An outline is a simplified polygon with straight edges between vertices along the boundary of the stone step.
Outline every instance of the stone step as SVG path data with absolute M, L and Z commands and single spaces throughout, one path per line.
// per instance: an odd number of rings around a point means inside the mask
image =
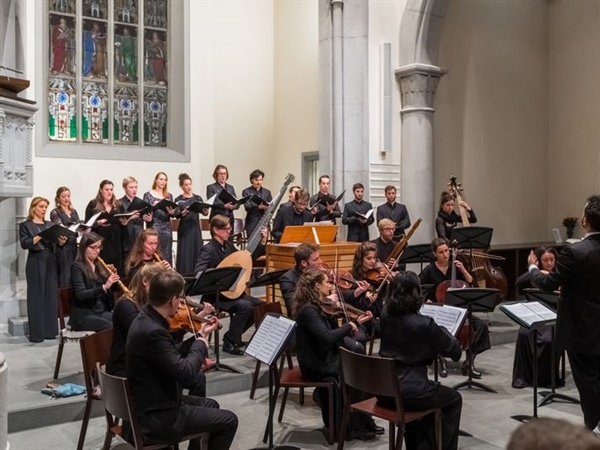
M 8 333 L 12 336 L 24 336 L 28 334 L 28 320 L 26 316 L 22 316 L 20 317 L 10 317 L 8 320 Z

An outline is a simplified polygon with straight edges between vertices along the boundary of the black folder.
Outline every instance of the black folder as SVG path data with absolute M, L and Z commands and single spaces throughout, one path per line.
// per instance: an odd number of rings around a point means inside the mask
M 218 196 L 218 197 L 223 203 L 224 204 L 232 203 L 236 205 L 241 205 L 247 202 L 252 196 L 248 196 L 238 199 L 230 193 L 225 189 L 222 189 Z
M 127 209 L 128 212 L 140 212 L 140 216 L 152 211 L 152 206 L 148 203 L 146 201 L 142 200 L 137 197 L 135 197 L 131 202 L 128 208 Z
M 160 210 L 167 212 L 167 207 L 169 207 L 173 209 L 177 209 L 177 204 L 167 199 L 163 199 L 158 202 L 158 203 L 151 207 L 153 211 Z
M 207 203 L 197 201 L 192 203 L 187 206 L 187 209 L 192 212 L 199 213 L 203 213 L 203 209 L 207 209 L 212 207 L 213 206 Z
M 38 234 L 41 238 L 49 242 L 56 242 L 59 237 L 63 236 L 67 238 L 78 234 L 74 232 L 63 226 L 58 224 L 54 224 L 54 225 L 42 231 Z

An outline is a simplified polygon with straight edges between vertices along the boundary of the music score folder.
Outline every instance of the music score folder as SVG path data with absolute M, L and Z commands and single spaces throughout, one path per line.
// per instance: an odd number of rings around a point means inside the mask
M 246 354 L 270 366 L 280 354 L 283 347 L 290 336 L 296 324 L 294 321 L 283 316 L 278 317 L 267 314 L 252 337 L 245 351 Z

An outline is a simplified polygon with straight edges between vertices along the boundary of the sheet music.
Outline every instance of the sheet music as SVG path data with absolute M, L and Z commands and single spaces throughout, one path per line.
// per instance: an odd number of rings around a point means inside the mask
M 85 227 L 90 228 L 94 225 L 97 219 L 102 213 L 104 211 L 102 211 L 93 215 L 84 225 Z
M 466 309 L 447 305 L 432 304 L 426 303 L 421 308 L 420 313 L 425 316 L 431 317 L 436 323 L 438 325 L 445 328 L 454 336 L 456 336 L 463 321 L 467 311 Z
M 267 315 L 256 331 L 246 349 L 245 353 L 270 366 L 279 354 L 282 348 L 292 331 L 295 325 L 294 321 L 282 316 L 278 317 Z
M 555 312 L 538 302 L 520 302 L 518 303 L 502 305 L 499 308 L 504 311 L 523 322 L 527 327 L 531 327 L 534 323 L 551 320 L 556 320 L 557 316 Z
M 214 204 L 214 201 L 219 193 L 216 193 L 207 200 L 206 203 L 212 205 Z

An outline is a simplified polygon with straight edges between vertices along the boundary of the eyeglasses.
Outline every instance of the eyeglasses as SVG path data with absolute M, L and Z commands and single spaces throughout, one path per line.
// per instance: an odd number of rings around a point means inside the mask
M 228 232 L 232 232 L 232 228 L 231 227 L 227 227 L 225 228 L 221 228 L 222 231 Z
M 102 245 L 91 245 L 87 247 L 95 251 L 100 251 L 104 248 L 103 247 Z
M 383 228 L 382 231 L 393 231 L 396 229 L 394 228 Z

